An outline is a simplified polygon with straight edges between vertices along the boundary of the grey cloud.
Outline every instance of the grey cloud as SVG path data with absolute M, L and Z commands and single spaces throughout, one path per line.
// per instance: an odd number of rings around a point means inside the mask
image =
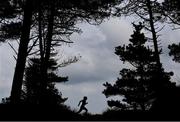
M 108 40 L 110 45 L 108 46 L 112 48 L 114 48 L 114 47 L 119 45 L 128 44 L 129 42 L 128 43 L 129 38 L 133 31 L 132 28 L 131 22 L 125 19 L 113 18 L 106 22 L 102 24 L 101 24 L 100 28 L 102 32 L 106 35 L 107 39 Z
M 60 69 L 62 73 L 70 76 L 70 80 L 69 83 L 77 83 L 87 81 L 105 81 L 105 82 L 115 78 L 118 77 L 119 70 L 123 67 L 122 63 L 119 59 L 119 57 L 114 54 L 114 49 L 115 47 L 128 42 L 129 35 L 131 34 L 131 30 L 130 26 L 127 21 L 123 20 L 115 19 L 110 20 L 110 21 L 103 23 L 100 27 L 87 25 L 88 24 L 82 25 L 81 24 L 81 28 L 83 32 L 81 35 L 76 35 L 72 37 L 72 41 L 74 39 L 76 44 L 71 46 L 71 49 L 64 53 L 71 54 L 75 54 L 79 53 L 82 57 L 79 62 L 70 66 Z

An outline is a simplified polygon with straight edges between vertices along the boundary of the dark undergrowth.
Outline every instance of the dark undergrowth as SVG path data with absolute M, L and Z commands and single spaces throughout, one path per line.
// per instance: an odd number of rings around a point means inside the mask
M 163 120 L 161 121 L 170 120 L 178 120 L 179 116 L 179 112 L 173 111 L 165 111 L 167 112 L 159 111 L 158 112 L 152 111 L 145 112 L 131 111 L 124 111 L 112 110 L 108 110 L 104 112 L 101 114 L 77 114 L 75 110 L 71 110 L 70 108 L 66 106 L 62 107 L 52 106 L 42 106 L 18 105 L 20 106 L 16 105 L 14 106 L 12 105 L 0 105 L 0 120 L 9 120 L 7 121 L 15 120 L 19 121 L 24 120 L 31 120 L 29 121 L 36 120 L 46 121 L 55 120 L 74 121 L 95 121 L 105 120 L 103 121 L 110 120 L 129 120 L 127 121 L 136 120 L 140 120 L 144 121 L 149 120 Z

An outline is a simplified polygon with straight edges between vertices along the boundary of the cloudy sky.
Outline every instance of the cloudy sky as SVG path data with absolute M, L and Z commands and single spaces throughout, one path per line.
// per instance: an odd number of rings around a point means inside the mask
M 100 113 L 108 108 L 106 101 L 107 101 L 106 97 L 102 93 L 104 88 L 103 83 L 107 82 L 111 82 L 115 81 L 118 76 L 120 70 L 125 67 L 130 66 L 127 64 L 123 64 L 119 59 L 114 53 L 114 47 L 124 44 L 128 44 L 128 40 L 133 31 L 131 23 L 132 19 L 122 18 L 123 19 L 116 18 L 112 18 L 104 22 L 100 26 L 95 26 L 85 23 L 78 25 L 82 30 L 84 32 L 80 34 L 73 34 L 71 38 L 75 43 L 71 45 L 63 45 L 59 50 L 61 56 L 62 54 L 65 58 L 67 57 L 76 56 L 80 55 L 81 57 L 79 61 L 66 67 L 59 69 L 59 74 L 65 76 L 69 76 L 69 80 L 67 83 L 57 84 L 58 89 L 62 92 L 63 96 L 69 98 L 66 102 L 67 105 L 71 106 L 72 109 L 78 109 L 77 105 L 78 105 L 79 100 L 86 96 L 88 97 L 88 103 L 87 107 L 90 113 Z M 11 87 L 14 69 L 15 65 L 15 61 L 13 57 L 14 53 L 6 42 L 0 45 L 0 98 L 9 96 Z M 164 30 L 161 32 L 162 36 L 161 37 L 163 50 L 164 54 L 160 57 L 167 72 L 168 71 L 174 71 L 175 75 L 173 76 L 172 80 L 180 84 L 180 64 L 174 63 L 171 57 L 168 56 L 169 51 L 166 47 L 173 42 L 177 43 L 180 38 L 180 31 L 178 30 L 172 31 L 170 27 L 166 26 Z M 11 43 L 16 46 L 15 42 Z

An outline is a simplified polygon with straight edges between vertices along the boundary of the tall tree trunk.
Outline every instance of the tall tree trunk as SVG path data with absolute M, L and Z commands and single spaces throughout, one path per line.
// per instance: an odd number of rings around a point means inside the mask
M 157 37 L 154 25 L 154 19 L 152 9 L 151 1 L 149 0 L 147 0 L 147 4 L 149 15 L 150 20 L 149 18 L 149 20 L 152 34 L 154 46 L 156 60 L 159 72 L 160 70 L 161 72 L 161 65 L 160 58 L 159 54 L 158 45 Z
M 43 63 L 42 61 L 43 74 L 42 89 L 43 94 L 41 95 L 43 95 L 42 98 L 43 98 L 42 100 L 43 104 L 45 101 L 45 97 L 43 96 L 45 96 L 44 92 L 47 88 L 48 76 L 47 77 L 48 73 L 48 65 L 50 57 L 51 50 L 52 38 L 53 34 L 54 18 L 54 13 L 55 9 L 54 4 L 54 0 L 51 0 L 50 3 L 49 17 L 48 20 L 48 30 L 46 39 L 45 48 L 46 49 L 45 52 L 45 57 Z
M 38 35 L 39 41 L 39 46 L 40 52 L 40 56 L 41 64 L 43 62 L 44 58 L 44 48 L 43 47 L 44 45 L 42 41 L 42 15 L 41 4 L 41 0 L 38 0 L 38 28 L 39 26 L 38 30 L 39 36 Z
M 50 13 L 49 12 L 48 26 L 47 39 L 46 44 L 46 48 L 45 59 L 46 63 L 47 63 L 50 57 L 51 47 L 53 33 L 54 19 L 54 14 L 55 10 L 54 5 L 54 0 L 51 0 Z
M 159 94 L 160 91 L 163 85 L 162 76 L 161 66 L 162 68 L 161 64 L 160 59 L 160 53 L 158 47 L 157 35 L 155 29 L 154 23 L 154 19 L 152 9 L 151 1 L 149 0 L 147 0 L 147 5 L 149 14 L 150 20 L 149 19 L 152 34 L 153 40 L 154 45 L 155 55 L 157 66 L 157 71 L 156 78 L 157 82 L 155 83 L 154 81 L 154 89 L 155 89 L 157 94 Z
M 42 36 L 42 28 L 43 30 L 42 25 L 42 11 L 41 7 L 42 1 L 40 0 L 38 0 L 38 28 L 39 26 L 38 30 L 39 36 L 38 35 L 39 41 L 40 56 L 40 78 L 41 82 L 40 80 L 41 85 L 40 86 L 40 90 L 38 90 L 38 98 L 40 99 L 39 103 L 40 101 L 41 103 L 41 99 L 43 103 L 42 96 L 43 85 L 42 85 L 45 81 L 45 77 L 44 73 L 45 75 L 44 68 L 44 56 L 45 50 L 44 52 L 45 46 L 44 48 L 45 44 L 43 43 Z
M 27 55 L 28 46 L 29 42 L 30 31 L 31 27 L 32 13 L 32 0 L 27 0 L 25 4 L 24 11 L 24 15 L 22 31 L 21 35 L 19 48 L 18 53 L 17 59 L 16 66 L 14 74 L 13 82 L 11 92 L 11 101 L 13 104 L 18 103 L 20 102 L 21 92 L 22 85 L 24 73 L 26 61 Z

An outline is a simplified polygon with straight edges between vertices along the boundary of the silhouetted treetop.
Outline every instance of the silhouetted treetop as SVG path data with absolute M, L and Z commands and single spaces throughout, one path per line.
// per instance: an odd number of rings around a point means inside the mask
M 126 46 L 119 46 L 115 48 L 115 54 L 119 56 L 121 61 L 125 62 L 129 62 L 133 67 L 134 65 L 135 69 L 127 69 L 125 68 L 120 71 L 120 74 L 121 78 L 118 78 L 114 85 L 107 83 L 103 85 L 107 88 L 102 92 L 107 96 L 107 97 L 113 95 L 120 95 L 124 98 L 123 100 L 126 104 L 122 103 L 122 101 L 113 101 L 115 100 L 108 101 L 108 104 L 112 106 L 114 103 L 114 106 L 119 107 L 123 107 L 120 109 L 132 109 L 137 110 L 139 109 L 144 110 L 148 109 L 148 102 L 152 97 L 154 93 L 151 84 L 152 84 L 152 80 L 153 74 L 156 71 L 154 53 L 149 47 L 144 46 L 147 41 L 146 37 L 145 36 L 141 31 L 143 29 L 143 25 L 141 23 L 138 25 L 133 24 L 135 29 L 134 33 L 132 34 L 130 40 L 129 38 L 130 44 Z
M 160 56 L 159 56 L 161 52 L 161 49 L 158 42 L 158 32 L 163 28 L 159 28 L 157 22 L 162 21 L 160 20 L 164 19 L 162 15 L 163 15 L 162 11 L 162 7 L 160 3 L 156 0 L 124 0 L 120 6 L 115 8 L 115 14 L 116 16 L 123 15 L 128 16 L 132 15 L 140 18 L 140 21 L 143 22 L 144 25 L 146 30 L 150 32 L 152 34 L 150 38 L 149 36 L 149 40 L 153 40 L 152 41 L 154 45 L 154 48 L 156 60 L 158 70 L 160 75 L 161 67 Z M 159 78 L 160 80 L 160 76 L 159 74 Z
M 131 44 L 116 47 L 115 50 L 115 54 L 119 56 L 121 61 L 130 63 L 133 67 L 129 69 L 125 68 L 120 71 L 120 78 L 118 78 L 114 85 L 111 84 L 107 82 L 103 84 L 106 88 L 103 92 L 107 98 L 108 97 L 118 95 L 119 95 L 123 98 L 122 102 L 121 100 L 117 101 L 113 100 L 107 102 L 110 107 L 115 107 L 119 108 L 123 110 L 149 110 L 151 107 L 153 102 L 152 100 L 157 97 L 157 89 L 159 89 L 158 83 L 160 82 L 162 86 L 170 84 L 170 79 L 171 73 L 164 72 L 164 69 L 161 69 L 161 81 L 156 82 L 159 76 L 159 71 L 156 64 L 156 59 L 154 53 L 154 51 L 149 47 L 145 45 L 147 41 L 147 39 L 144 34 L 144 33 L 141 32 L 144 26 L 140 22 L 138 25 L 134 24 L 133 25 L 135 29 L 129 40 Z
M 144 45 L 147 41 L 147 39 L 143 33 L 141 33 L 141 31 L 143 27 L 141 24 L 139 26 L 135 25 L 134 26 L 136 30 L 132 36 L 131 34 L 131 39 L 128 40 L 131 42 L 128 46 L 123 45 L 125 46 L 119 46 L 115 48 L 115 54 L 120 56 L 120 60 L 123 61 L 127 61 L 133 65 L 133 66 L 138 67 L 139 64 L 141 63 L 143 65 L 147 64 L 147 62 L 154 61 L 155 59 L 154 55 L 152 51 L 149 47 L 145 47 L 141 45 Z M 142 53 L 140 54 L 137 53 Z M 139 54 L 137 55 L 134 54 Z

